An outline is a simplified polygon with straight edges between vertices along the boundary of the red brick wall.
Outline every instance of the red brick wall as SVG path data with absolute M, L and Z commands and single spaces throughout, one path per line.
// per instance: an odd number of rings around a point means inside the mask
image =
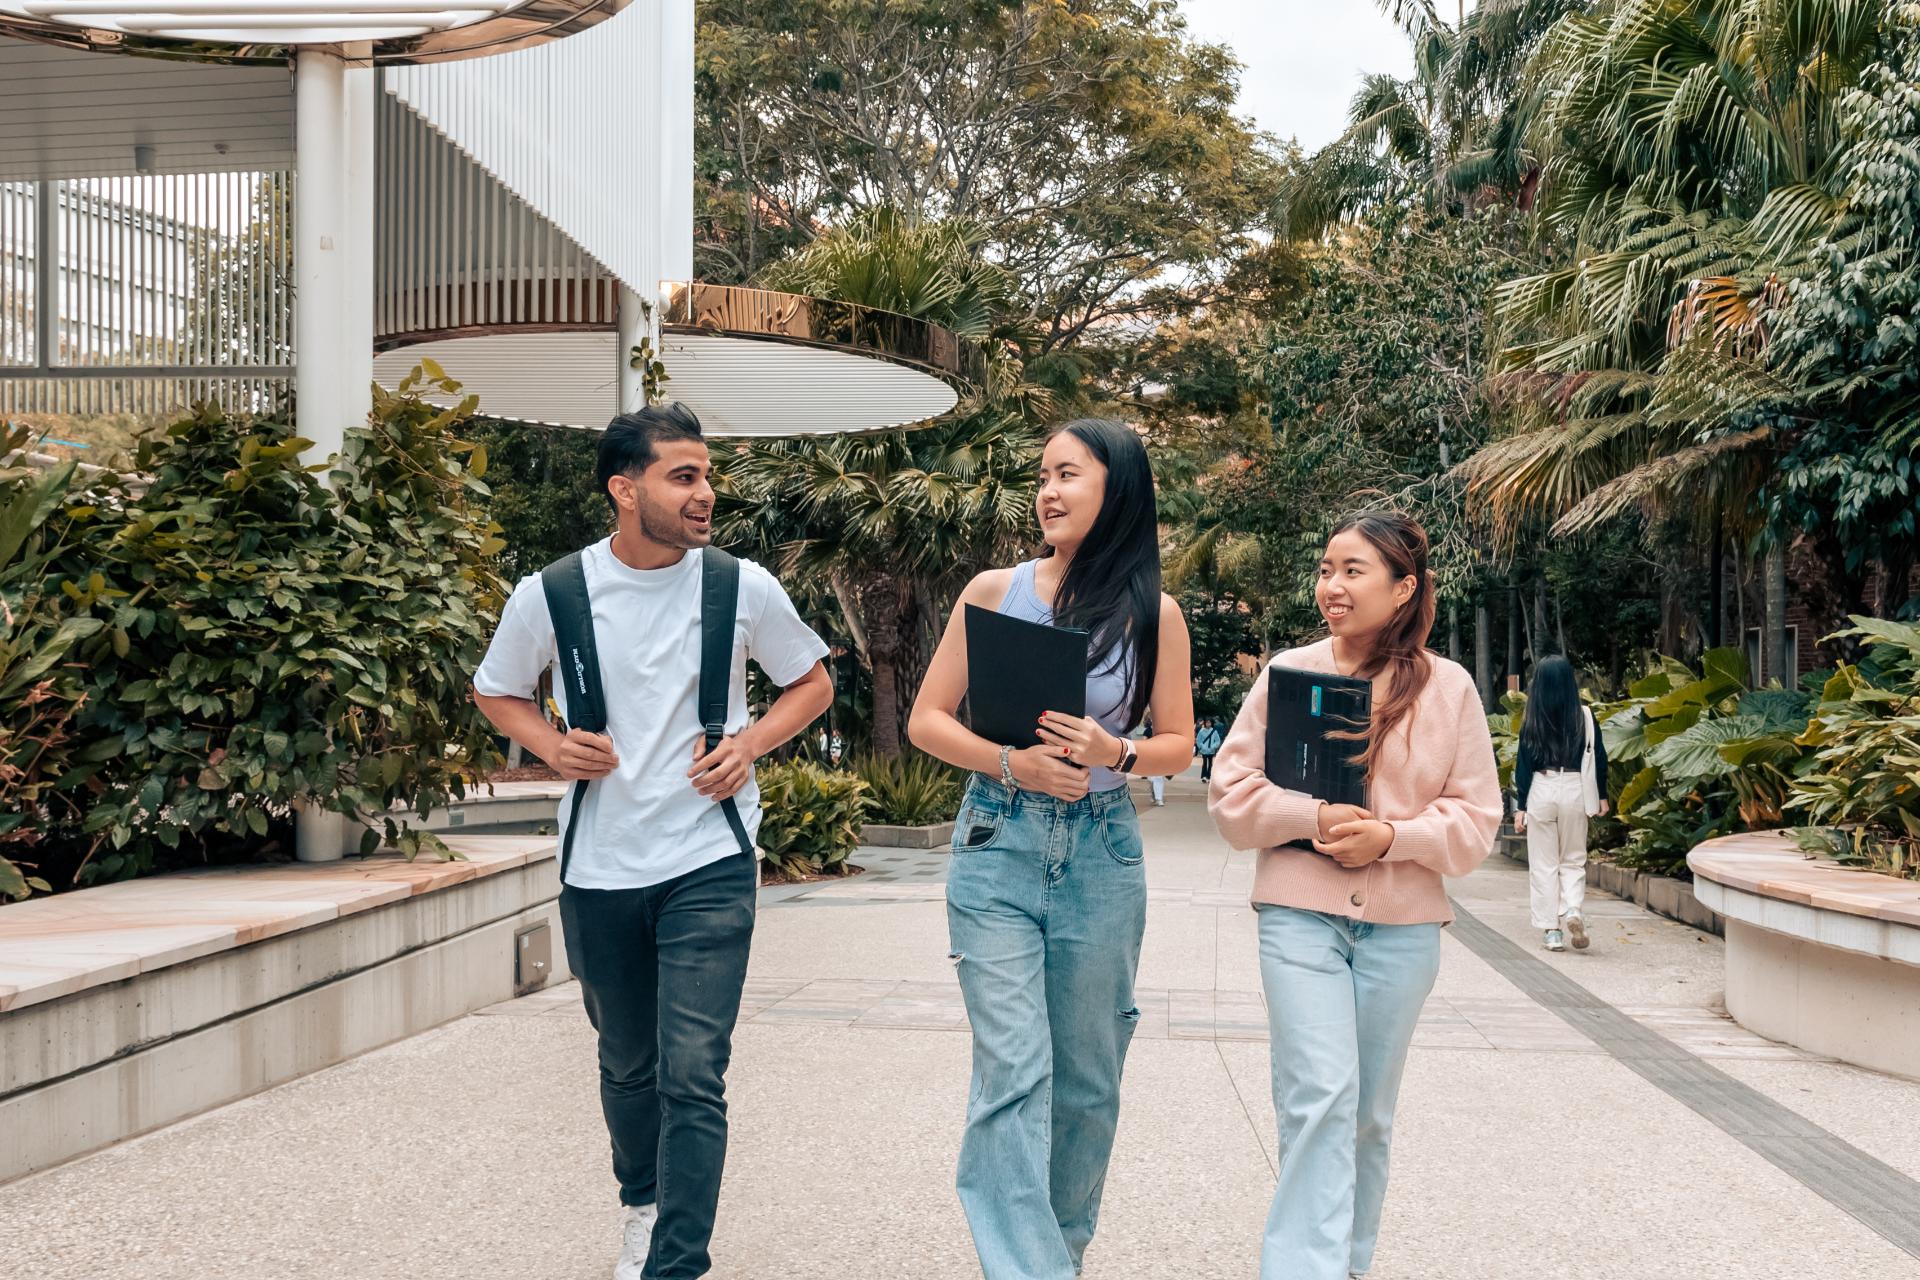
M 1817 557 L 1803 544 L 1796 544 L 1789 556 L 1789 585 L 1786 619 L 1791 635 L 1797 628 L 1798 646 L 1798 670 L 1795 678 L 1829 664 L 1819 645 L 1819 641 L 1833 629 L 1829 625 L 1816 622 L 1804 597 L 1803 584 L 1818 581 L 1825 571 Z M 1909 576 L 1908 595 L 1920 593 L 1920 564 L 1916 564 Z M 1879 589 L 1878 573 L 1869 584 L 1870 597 Z

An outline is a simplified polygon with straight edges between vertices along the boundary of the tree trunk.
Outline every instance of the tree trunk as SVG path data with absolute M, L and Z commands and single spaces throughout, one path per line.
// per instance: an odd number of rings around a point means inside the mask
M 1911 580 L 1914 562 L 1914 547 L 1909 543 L 1901 543 L 1890 549 L 1881 559 L 1882 576 L 1877 601 L 1877 616 L 1884 619 L 1894 619 L 1910 597 L 1909 585 Z
M 1737 632 L 1737 643 L 1744 649 L 1749 628 L 1748 617 L 1748 566 L 1740 544 L 1736 542 L 1731 550 L 1733 561 L 1736 606 L 1735 621 Z
M 1786 672 L 1786 622 L 1787 552 L 1784 543 L 1776 542 L 1768 551 L 1766 559 L 1766 613 L 1764 675 L 1771 680 L 1777 680 L 1782 686 L 1791 689 L 1797 682 L 1797 672 Z
M 1724 506 L 1722 500 L 1716 499 L 1711 537 L 1709 576 L 1709 601 L 1706 645 L 1710 649 L 1721 649 L 1724 644 L 1725 585 L 1724 580 Z
M 1508 627 L 1505 678 L 1506 687 L 1510 690 L 1520 688 L 1522 675 L 1521 658 L 1521 609 L 1518 588 L 1510 585 L 1507 591 L 1508 601 Z
M 1459 608 L 1457 603 L 1450 603 L 1448 607 L 1448 638 L 1447 642 L 1449 659 L 1455 662 L 1459 662 L 1461 641 L 1459 619 Z
M 1557 645 L 1558 652 L 1565 656 L 1569 653 L 1566 639 L 1563 604 L 1556 590 L 1553 595 L 1553 607 Z
M 1531 639 L 1533 660 L 1535 664 L 1547 656 L 1548 639 L 1547 586 L 1544 576 L 1536 577 L 1534 584 Z
M 1661 577 L 1660 622 L 1660 651 L 1668 656 L 1684 657 L 1684 621 L 1681 604 L 1673 575 L 1663 571 Z
M 1475 676 L 1484 710 L 1492 712 L 1498 704 L 1493 684 L 1492 667 L 1492 616 L 1490 607 L 1483 602 L 1476 607 L 1475 618 Z
M 859 594 L 872 679 L 872 732 L 875 755 L 897 760 L 904 752 L 906 715 L 909 707 L 902 695 L 902 680 L 911 674 L 903 670 L 903 664 L 911 664 L 917 623 L 912 584 L 890 576 L 876 576 L 864 584 Z
M 876 756 L 885 759 L 899 759 L 903 753 L 903 738 L 900 725 L 900 710 L 897 686 L 897 670 L 893 654 L 875 650 L 872 667 L 872 725 L 873 745 Z

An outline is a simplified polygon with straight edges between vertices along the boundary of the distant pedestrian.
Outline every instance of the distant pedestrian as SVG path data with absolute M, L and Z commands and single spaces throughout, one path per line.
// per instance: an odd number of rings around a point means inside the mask
M 1202 718 L 1196 737 L 1196 750 L 1201 759 L 1201 781 L 1206 782 L 1211 780 L 1214 759 L 1222 744 L 1223 735 L 1216 721 L 1211 717 Z
M 1609 812 L 1606 753 L 1593 713 L 1582 704 L 1573 667 L 1563 656 L 1552 656 L 1539 663 L 1529 693 L 1515 771 L 1515 828 L 1527 836 L 1532 925 L 1543 932 L 1546 950 L 1563 951 L 1569 937 L 1575 950 L 1586 950 L 1590 941 L 1583 914 L 1586 879 L 1588 820 Z
M 1153 807 L 1165 807 L 1165 797 L 1166 777 L 1159 775 L 1149 775 L 1148 779 Z M 1152 739 L 1155 731 L 1152 718 L 1149 714 L 1142 728 L 1140 737 L 1144 740 Z

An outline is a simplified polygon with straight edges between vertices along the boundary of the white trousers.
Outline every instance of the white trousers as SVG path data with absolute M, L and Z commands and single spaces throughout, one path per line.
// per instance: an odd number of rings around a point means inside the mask
M 1588 824 L 1581 775 L 1576 771 L 1536 774 L 1531 782 L 1527 807 L 1527 847 L 1530 876 L 1530 902 L 1533 928 L 1544 930 L 1559 928 L 1563 917 L 1582 913 L 1584 903 Z
M 1163 804 L 1165 799 L 1166 777 L 1154 776 L 1149 779 L 1152 796 L 1155 804 Z

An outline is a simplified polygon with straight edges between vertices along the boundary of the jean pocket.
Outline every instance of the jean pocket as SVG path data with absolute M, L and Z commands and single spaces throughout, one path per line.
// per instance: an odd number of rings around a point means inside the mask
M 1112 810 L 1101 820 L 1102 840 L 1109 855 L 1118 863 L 1129 866 L 1140 864 L 1144 858 L 1144 849 L 1137 818 L 1130 808 Z
M 990 846 L 999 833 L 1004 819 L 1002 814 L 993 808 L 970 802 L 964 805 L 956 817 L 950 852 L 955 854 L 980 850 Z

